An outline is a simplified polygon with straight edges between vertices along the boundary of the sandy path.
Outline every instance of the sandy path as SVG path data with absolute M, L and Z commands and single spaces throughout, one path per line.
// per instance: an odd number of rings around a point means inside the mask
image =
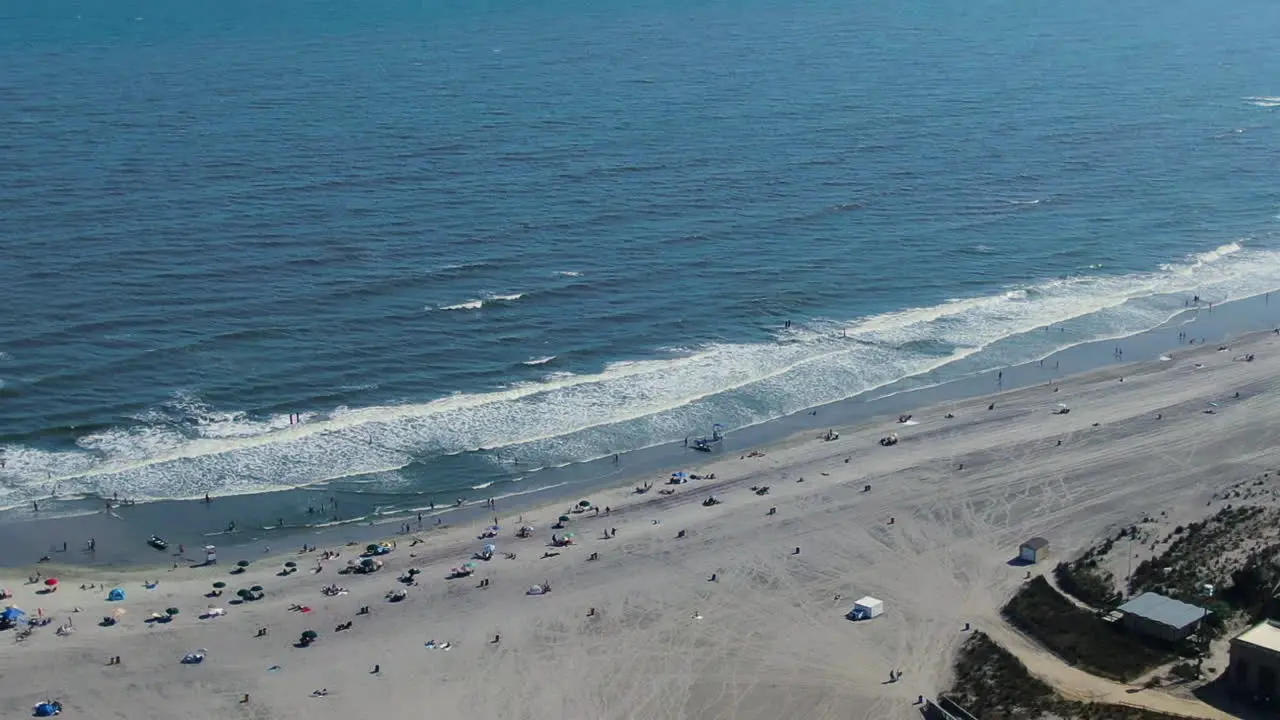
M 1027 666 L 1028 670 L 1049 684 L 1065 697 L 1079 701 L 1123 704 L 1186 717 L 1228 720 L 1234 717 L 1196 700 L 1181 698 L 1161 692 L 1115 682 L 1091 675 L 1068 665 L 1001 621 L 997 619 L 983 624 L 983 631 L 1016 656 Z
M 526 514 L 540 527 L 535 539 L 515 540 L 506 527 L 498 549 L 519 555 L 484 563 L 475 579 L 444 580 L 449 568 L 480 547 L 475 528 L 446 529 L 411 551 L 403 540 L 380 574 L 358 577 L 308 572 L 315 556 L 301 557 L 302 573 L 276 578 L 277 563 L 258 563 L 231 588 L 262 583 L 269 596 L 215 621 L 196 620 L 210 581 L 229 578 L 225 569 L 157 571 L 163 582 L 153 594 L 140 590 L 141 573 L 108 578 L 67 576 L 63 592 L 41 597 L 7 578 L 25 608 L 43 606 L 61 621 L 79 604 L 76 635 L 63 639 L 45 631 L 0 655 L 0 714 L 17 717 L 44 695 L 58 696 L 77 714 L 98 718 L 341 718 L 422 713 L 441 718 L 849 718 L 877 720 L 916 718 L 915 697 L 945 688 L 965 621 L 987 630 L 1026 570 L 1008 565 L 1022 539 L 1043 534 L 1059 557 L 1070 555 L 1144 514 L 1213 512 L 1205 502 L 1221 486 L 1278 464 L 1272 441 L 1280 424 L 1280 345 L 1269 335 L 1248 341 L 1259 360 L 1243 364 L 1211 349 L 1180 353 L 1176 361 L 1124 366 L 1047 385 L 916 412 L 917 425 L 899 425 L 889 418 L 848 429 L 833 443 L 805 435 L 766 449 L 764 458 L 720 457 L 704 470 L 722 479 L 680 486 L 675 496 L 633 496 L 626 487 L 591 498 L 618 511 L 574 521 L 580 544 L 543 559 L 557 507 Z M 1055 659 L 1030 648 L 1023 660 L 1070 693 L 1111 697 L 1120 686 L 1076 677 Z M 79 592 L 80 581 L 120 582 L 130 590 L 125 627 L 99 628 L 93 624 L 109 607 L 98 592 Z M 869 623 L 843 619 L 854 600 L 865 593 L 885 600 L 887 614 Z M 381 598 L 411 564 L 425 571 L 405 602 L 390 605 Z M 173 605 L 184 611 L 173 624 L 144 625 L 145 613 Z M 1128 702 L 1175 702 L 1184 714 L 1187 702 L 1145 691 L 1119 697 Z M 177 659 L 196 647 L 211 651 L 203 666 L 182 666 Z M 308 627 L 323 637 L 302 651 L 290 645 Z M 335 581 L 351 590 L 347 595 L 325 599 L 318 588 Z M 523 590 L 547 580 L 552 594 L 529 598 Z M 881 449 L 876 439 L 896 430 L 900 445 Z M 455 643 L 449 652 L 424 648 L 432 639 Z M 699 503 L 711 492 L 725 502 L 709 509 Z M 772 486 L 765 498 L 747 490 L 758 483 Z M 286 609 L 295 602 L 313 607 L 306 616 Z M 885 683 L 892 668 L 905 671 L 900 683 Z M 1070 415 L 1050 415 L 1059 402 L 1071 405 Z M 355 629 L 334 634 L 334 626 L 348 619 Z M 1203 414 L 1209 401 L 1222 401 L 1215 415 Z M 110 654 L 124 657 L 120 667 L 104 665 Z M 268 638 L 254 638 L 258 626 L 270 628 Z

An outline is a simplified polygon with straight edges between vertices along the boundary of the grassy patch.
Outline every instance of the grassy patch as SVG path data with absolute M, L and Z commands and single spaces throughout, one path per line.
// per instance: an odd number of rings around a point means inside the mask
M 1151 647 L 1133 635 L 1125 633 L 1113 624 L 1105 622 L 1095 614 L 1077 607 L 1059 593 L 1042 577 L 1037 577 L 1023 585 L 1002 611 L 1003 616 L 1014 626 L 1030 636 L 1067 662 L 1093 674 L 1125 682 L 1171 659 L 1172 654 Z
M 1081 703 L 1063 699 L 1048 685 L 1031 674 L 1019 660 L 981 632 L 973 632 L 960 649 L 956 664 L 956 682 L 947 695 L 981 720 L 1035 720 L 1052 718 L 1056 720 L 1183 720 L 1174 716 L 1141 709 L 1098 703 Z
M 1189 602 L 1196 602 L 1205 583 L 1224 584 L 1229 580 L 1231 572 L 1245 562 L 1247 553 L 1240 552 L 1243 543 L 1263 535 L 1276 519 L 1273 513 L 1254 505 L 1225 508 L 1204 521 L 1177 526 L 1164 540 L 1168 543 L 1167 550 L 1157 557 L 1143 561 L 1134 570 L 1128 586 L 1131 595 L 1149 591 Z
M 1115 580 L 1110 572 L 1097 566 L 1095 559 L 1091 564 L 1079 561 L 1072 563 L 1059 563 L 1054 570 L 1054 576 L 1058 585 L 1063 591 L 1089 606 L 1097 608 L 1110 608 L 1118 604 L 1122 597 L 1115 587 Z

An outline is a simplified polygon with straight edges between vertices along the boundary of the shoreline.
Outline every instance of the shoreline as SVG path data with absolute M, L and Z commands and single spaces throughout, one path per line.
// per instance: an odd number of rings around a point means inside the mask
M 552 507 L 623 488 L 679 470 L 698 471 L 731 455 L 789 445 L 799 436 L 830 427 L 842 431 L 888 416 L 947 402 L 960 402 L 1147 360 L 1192 347 L 1181 342 L 1179 331 L 1213 344 L 1260 332 L 1280 324 L 1280 307 L 1272 310 L 1267 293 L 1208 308 L 1191 308 L 1156 327 L 1136 334 L 1080 343 L 1035 360 L 936 382 L 937 372 L 910 377 L 855 396 L 731 432 L 717 451 L 699 454 L 673 443 L 623 453 L 617 466 L 605 458 L 543 471 L 551 486 L 499 502 L 499 517 L 522 513 L 538 514 Z M 199 501 L 165 501 L 115 508 L 112 515 L 97 512 L 0 524 L 0 541 L 13 550 L 0 559 L 0 567 L 34 567 L 38 558 L 48 555 L 52 564 L 70 568 L 165 568 L 172 564 L 172 556 L 149 548 L 144 540 L 153 533 L 169 539 L 170 546 L 216 544 L 220 551 L 247 557 L 273 546 L 276 552 L 301 545 L 334 545 L 366 542 L 406 533 L 388 531 L 393 523 L 429 537 L 441 529 L 487 523 L 493 513 L 476 500 L 458 508 L 450 506 L 427 511 L 425 497 L 421 514 L 396 510 L 365 519 L 307 526 L 238 523 L 233 534 L 210 529 L 195 535 L 188 531 L 193 525 L 218 526 L 222 518 L 261 517 L 262 500 L 284 492 L 217 497 L 209 504 Z M 82 550 L 91 537 L 100 549 L 91 554 Z M 1119 359 L 1108 350 L 1119 347 L 1128 355 Z M 59 552 L 66 541 L 68 553 Z
M 624 454 L 620 468 L 603 459 L 577 464 L 581 470 L 609 469 L 596 475 L 596 482 L 565 483 L 548 492 L 528 492 L 529 502 L 498 506 L 500 519 L 526 513 L 534 516 L 584 497 L 617 491 L 677 470 L 697 472 L 729 456 L 790 446 L 804 435 L 830 427 L 842 432 L 877 419 L 921 407 L 1000 394 L 1047 382 L 1057 382 L 1155 358 L 1165 353 L 1199 348 L 1180 342 L 1179 331 L 1213 344 L 1264 332 L 1263 315 L 1280 316 L 1280 307 L 1273 314 L 1267 294 L 1238 300 L 1211 308 L 1192 308 L 1159 326 L 1134 335 L 1077 344 L 1039 359 L 930 385 L 928 375 L 906 378 L 879 389 L 729 433 L 720 449 L 711 453 L 682 453 L 688 462 L 672 462 L 671 452 L 683 449 L 674 443 Z M 0 524 L 0 541 L 12 548 L 24 548 L 25 553 L 11 552 L 0 558 L 0 568 L 34 568 L 40 565 L 118 571 L 133 569 L 170 570 L 175 556 L 145 546 L 147 516 L 181 512 L 185 521 L 217 511 L 222 517 L 248 513 L 267 494 L 217 497 L 211 505 L 198 501 L 166 501 L 122 508 L 130 517 L 97 513 Z M 191 542 L 170 541 L 171 548 L 183 543 L 194 548 L 207 543 L 238 557 L 279 556 L 287 546 L 362 543 L 406 535 L 403 531 L 389 532 L 392 523 L 428 538 L 453 528 L 487 525 L 493 512 L 478 504 L 469 504 L 461 508 L 445 507 L 422 513 L 423 525 L 414 513 L 394 511 L 365 522 L 344 522 L 314 526 L 261 527 L 234 534 L 205 532 Z M 123 550 L 89 554 L 68 537 L 72 525 L 80 535 Z M 1112 346 L 1127 349 L 1129 358 L 1117 358 L 1105 349 Z M 68 553 L 52 551 L 66 541 Z M 42 554 L 51 558 L 47 564 L 35 562 Z M 163 537 L 174 537 L 173 532 L 154 532 Z M 439 517 L 440 526 L 429 523 Z

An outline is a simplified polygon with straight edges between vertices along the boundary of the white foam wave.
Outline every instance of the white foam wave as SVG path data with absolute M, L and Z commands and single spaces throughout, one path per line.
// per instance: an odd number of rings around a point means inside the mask
M 523 365 L 536 366 L 545 364 L 555 360 L 557 356 L 553 355 L 543 357 L 533 358 L 522 362 Z
M 1250 96 L 1241 99 L 1246 103 L 1254 106 L 1268 108 L 1280 107 L 1280 97 L 1274 96 Z
M 471 487 L 472 490 L 480 490 L 485 489 L 493 485 L 493 481 L 489 481 L 491 482 L 487 482 L 472 486 Z
M 579 271 L 558 271 L 553 274 L 559 277 L 580 277 L 584 274 Z
M 525 293 L 510 293 L 508 294 L 491 294 L 482 299 L 472 299 L 465 302 L 449 305 L 439 306 L 437 309 L 444 311 L 461 310 L 476 310 L 495 302 L 514 302 L 524 297 Z
M 290 425 L 287 417 L 257 418 L 214 410 L 185 397 L 132 425 L 83 437 L 78 452 L 48 452 L 17 446 L 3 448 L 6 464 L 0 471 L 0 505 L 47 494 L 56 485 L 60 494 L 119 494 L 142 500 L 277 490 L 370 473 L 393 473 L 417 458 L 518 445 L 523 471 L 607 455 L 622 447 L 667 442 L 708 429 L 713 421 L 741 427 L 870 390 L 959 361 L 1000 363 L 1025 361 L 1031 357 L 974 355 L 1013 336 L 1075 320 L 1071 335 L 1039 332 L 1021 352 L 1045 354 L 1055 343 L 1128 334 L 1158 325 L 1184 309 L 1184 298 L 1193 293 L 1218 302 L 1272 290 L 1280 273 L 1280 252 L 1248 249 L 1233 242 L 1151 272 L 1122 275 L 1089 275 L 1048 281 L 978 297 L 960 298 L 936 306 L 907 308 L 847 323 L 843 334 L 833 326 L 794 330 L 783 342 L 723 343 L 671 352 L 664 358 L 612 363 L 596 374 L 557 373 L 488 393 L 453 395 L 422 403 L 338 409 Z
M 484 301 L 480 299 L 473 299 L 465 302 L 451 305 L 440 306 L 438 309 L 447 311 L 456 310 L 471 310 L 483 308 Z

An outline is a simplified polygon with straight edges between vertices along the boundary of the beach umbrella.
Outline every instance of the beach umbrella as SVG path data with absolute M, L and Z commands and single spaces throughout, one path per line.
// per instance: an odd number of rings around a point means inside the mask
M 301 635 L 301 639 L 308 641 L 313 641 L 318 639 L 318 633 L 313 630 L 305 630 Z
M 261 592 L 263 591 L 263 587 L 259 585 L 254 585 L 249 589 L 253 592 Z
M 289 561 L 284 564 L 286 568 L 293 568 L 297 567 L 297 563 L 293 561 Z
M 584 500 L 579 501 L 578 506 L 584 508 L 590 507 L 591 505 L 590 501 L 584 499 Z
M 236 594 L 242 598 L 248 598 L 252 596 L 252 592 L 247 589 L 239 589 Z
M 474 562 L 468 562 L 464 564 L 464 567 L 470 569 L 475 569 L 476 567 L 476 563 Z
M 562 523 L 570 522 L 571 518 L 567 515 L 563 515 L 559 517 L 559 521 Z
M 216 589 L 223 589 L 228 585 L 222 581 L 217 581 L 212 583 L 212 587 Z
M 366 553 L 372 554 L 377 552 L 379 546 L 376 544 L 370 544 L 366 546 Z
M 487 552 L 492 553 L 496 551 L 496 546 L 493 544 L 486 544 L 484 547 L 484 551 Z
M 123 608 L 117 608 L 112 611 L 112 617 L 118 618 L 124 615 L 127 611 Z
M 165 613 L 171 617 L 178 615 L 181 611 L 175 607 L 171 607 L 166 609 Z
M 56 587 L 59 582 L 57 578 L 49 578 L 45 580 L 44 584 L 49 587 Z
M 247 568 L 250 564 L 250 562 L 246 560 L 241 560 L 236 563 L 237 566 L 241 568 Z

